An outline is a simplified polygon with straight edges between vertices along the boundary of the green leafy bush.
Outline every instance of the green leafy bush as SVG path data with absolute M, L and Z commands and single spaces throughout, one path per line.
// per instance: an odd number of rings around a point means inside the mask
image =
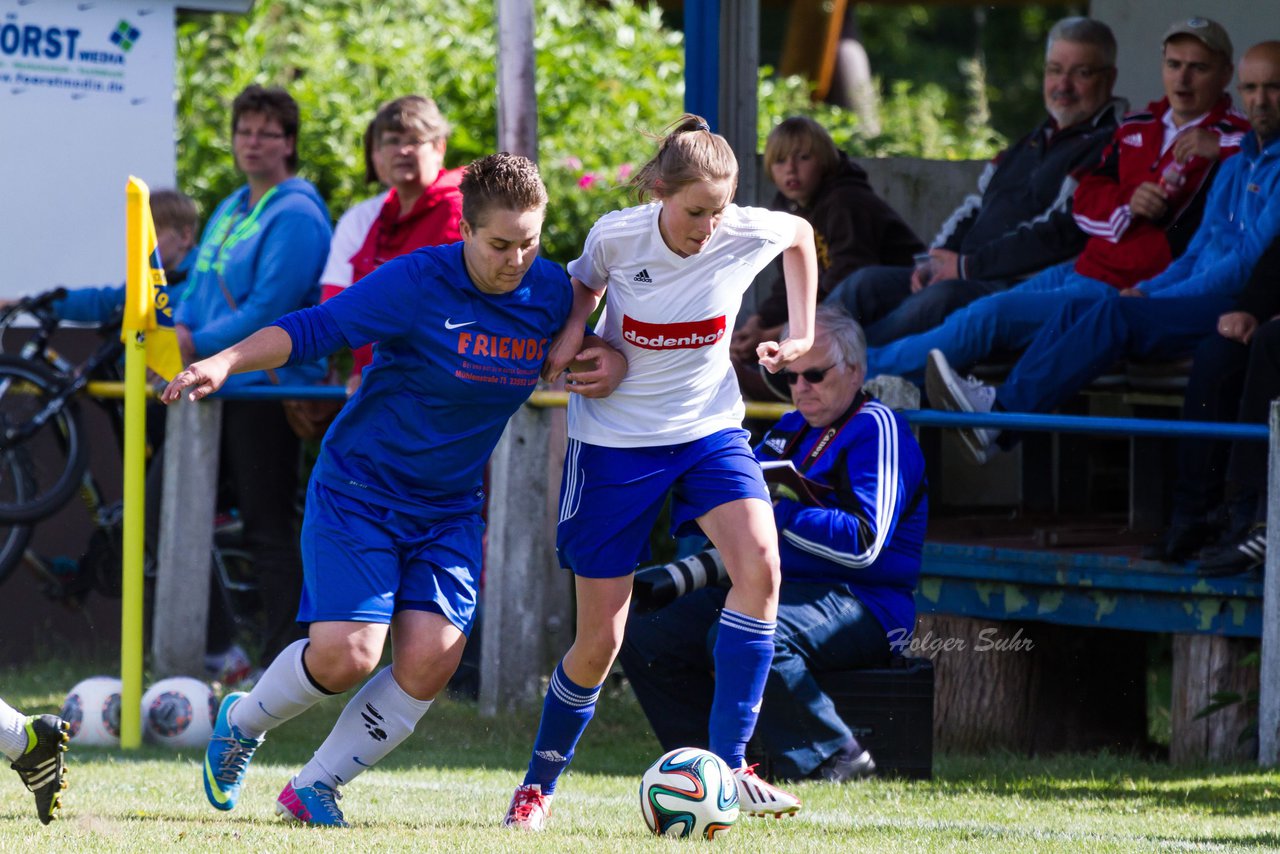
M 285 86 L 301 105 L 300 174 L 316 183 L 335 217 L 375 190 L 363 183 L 362 132 L 382 101 L 415 91 L 435 99 L 454 127 L 446 160 L 449 166 L 462 165 L 496 148 L 496 29 L 493 4 L 462 0 L 354 0 L 337 4 L 314 0 L 281 0 L 256 4 L 247 15 L 181 15 L 177 29 L 179 184 L 199 201 L 204 214 L 242 181 L 232 162 L 229 127 L 230 103 L 250 83 Z M 605 4 L 580 0 L 540 0 L 535 35 L 539 158 L 551 198 L 543 241 L 546 256 L 563 263 L 576 256 L 592 223 L 603 213 L 632 202 L 623 186 L 629 173 L 652 155 L 655 135 L 682 113 L 684 86 L 683 34 L 664 25 L 660 9 L 620 0 Z M 838 142 L 857 154 L 944 157 L 987 157 L 999 144 L 994 135 L 947 118 L 946 94 L 936 87 L 896 86 L 885 101 L 880 135 L 862 133 L 852 112 L 811 104 L 802 79 L 773 80 L 763 68 L 760 84 L 761 146 L 772 125 L 791 113 L 811 113 L 831 129 Z

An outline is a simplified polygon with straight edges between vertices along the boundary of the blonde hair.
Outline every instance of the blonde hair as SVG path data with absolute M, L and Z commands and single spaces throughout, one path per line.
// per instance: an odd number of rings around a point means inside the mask
M 831 136 L 821 124 L 808 116 L 793 116 L 784 120 L 772 130 L 767 139 L 764 154 L 766 167 L 785 160 L 797 151 L 809 153 L 819 165 L 823 175 L 834 174 L 839 162 L 839 152 Z
M 651 196 L 662 198 L 676 193 L 688 185 L 700 182 L 712 183 L 728 181 L 735 192 L 738 180 L 738 164 L 732 148 L 724 137 L 711 131 L 705 119 L 694 114 L 686 114 L 668 127 L 666 135 L 662 137 L 657 153 L 637 171 L 629 183 L 641 199 Z

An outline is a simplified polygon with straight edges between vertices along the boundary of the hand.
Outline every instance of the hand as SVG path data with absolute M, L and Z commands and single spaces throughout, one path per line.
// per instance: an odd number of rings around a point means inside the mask
M 566 390 L 587 398 L 602 398 L 612 393 L 625 377 L 628 366 L 626 359 L 620 352 L 596 339 L 592 339 L 595 343 L 581 351 L 570 365 L 566 378 Z
M 1177 163 L 1185 163 L 1193 157 L 1202 157 L 1213 162 L 1219 159 L 1221 147 L 1219 135 L 1206 128 L 1197 127 L 1179 134 L 1173 145 L 1173 152 Z
M 1244 344 L 1248 344 L 1258 326 L 1258 320 L 1251 314 L 1244 311 L 1233 311 L 1220 316 L 1217 327 L 1218 333 L 1223 337 Z
M 570 322 L 557 334 L 550 346 L 541 371 L 542 378 L 548 382 L 554 381 L 570 364 L 578 355 L 582 349 L 584 333 L 583 327 Z
M 189 400 L 197 401 L 217 391 L 225 382 L 229 374 L 229 365 L 226 360 L 218 356 L 214 356 L 192 364 L 176 375 L 163 391 L 160 398 L 164 404 L 174 403 L 185 389 L 190 388 Z
M 762 341 L 776 339 L 781 333 L 781 325 L 773 327 L 763 327 L 759 315 L 752 315 L 744 323 L 731 337 L 730 350 L 731 358 L 736 364 L 750 363 L 754 361 L 756 348 Z
M 782 368 L 807 353 L 812 345 L 812 338 L 803 339 L 793 338 L 788 338 L 780 343 L 773 341 L 763 342 L 757 346 L 756 354 L 760 365 L 764 367 L 771 373 L 776 373 Z
M 1151 220 L 1157 220 L 1164 216 L 1168 209 L 1167 194 L 1156 182 L 1144 182 L 1137 187 L 1131 197 L 1129 203 L 1130 209 L 1133 214 Z
M 345 383 L 345 388 L 348 399 L 357 392 L 361 385 L 363 372 L 360 370 L 354 370 L 348 377 Z
M 1119 291 L 1119 295 L 1123 297 L 1132 297 L 1143 298 L 1147 297 L 1146 293 L 1136 287 L 1129 287 Z
M 195 353 L 192 333 L 189 327 L 184 324 L 175 324 L 175 332 L 177 339 L 180 352 L 180 356 L 183 364 L 188 366 L 195 358 Z
M 959 254 L 953 251 L 935 248 L 929 251 L 933 259 L 933 274 L 930 280 L 926 285 L 941 281 L 959 279 Z
M 921 267 L 916 267 L 911 274 L 910 287 L 911 293 L 917 293 L 927 286 L 929 282 L 924 280 L 921 274 Z

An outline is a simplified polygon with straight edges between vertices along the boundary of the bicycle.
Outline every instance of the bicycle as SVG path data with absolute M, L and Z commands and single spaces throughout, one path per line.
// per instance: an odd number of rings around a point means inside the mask
M 121 501 L 109 502 L 90 469 L 77 398 L 91 380 L 120 380 L 121 345 L 118 320 L 99 326 L 105 341 L 83 362 L 76 365 L 49 345 L 61 322 L 52 305 L 66 296 L 66 289 L 59 288 L 21 300 L 0 311 L 0 341 L 22 315 L 32 317 L 35 329 L 16 354 L 0 352 L 0 583 L 23 561 L 45 581 L 44 592 L 49 598 L 75 605 L 94 589 L 114 598 L 121 594 Z M 239 640 L 256 633 L 263 619 L 250 554 L 240 547 L 240 523 L 234 513 L 218 517 L 211 557 L 214 591 Z M 54 513 L 69 501 L 77 490 L 91 517 L 93 531 L 84 557 L 70 570 L 65 561 L 47 560 L 27 550 L 34 523 Z M 118 401 L 94 399 L 107 416 L 118 439 L 123 435 L 123 411 Z M 148 554 L 144 570 L 149 580 L 154 580 L 154 562 Z

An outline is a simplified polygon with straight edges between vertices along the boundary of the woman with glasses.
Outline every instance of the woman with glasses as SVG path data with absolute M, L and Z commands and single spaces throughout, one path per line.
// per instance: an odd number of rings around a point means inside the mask
M 542 376 L 553 379 L 580 351 L 584 324 L 607 290 L 607 306 L 596 333 L 627 356 L 628 374 L 611 396 L 587 403 L 572 397 L 558 532 L 559 558 L 576 576 L 577 630 L 575 640 L 552 676 L 527 775 L 516 790 L 504 822 L 508 827 L 543 830 L 557 781 L 593 713 L 600 689 L 622 642 L 636 565 L 647 556 L 649 534 L 670 492 L 673 530 L 698 527 L 718 546 L 734 585 L 721 616 L 716 652 L 716 700 L 709 721 L 709 747 L 734 769 L 744 813 L 782 815 L 797 812 L 800 800 L 758 778 L 745 762 L 745 745 L 752 734 L 772 653 L 779 580 L 777 540 L 766 486 L 741 424 L 745 412 L 729 356 L 729 330 L 755 274 L 780 254 L 787 282 L 791 337 L 758 345 L 759 362 L 775 372 L 802 356 L 810 348 L 818 275 L 813 230 L 807 221 L 790 213 L 734 205 L 739 167 L 730 145 L 699 117 L 687 115 L 675 123 L 654 157 L 632 178 L 639 195 L 654 201 L 605 215 L 591 229 L 582 256 L 568 266 L 575 290 L 574 312 L 550 349 Z
M 367 150 L 370 181 L 376 178 L 390 187 L 388 192 L 357 206 L 340 220 L 322 279 L 322 299 L 327 299 L 389 260 L 424 246 L 442 245 L 459 241 L 462 200 L 459 188 L 463 170 L 443 168 L 450 126 L 432 100 L 419 95 L 407 95 L 383 104 L 376 115 L 369 130 Z M 362 347 L 354 353 L 350 391 L 358 386 L 361 373 L 372 360 L 372 347 Z
M 297 177 L 299 116 L 298 104 L 283 89 L 252 85 L 233 101 L 231 124 L 234 161 L 247 182 L 220 203 L 206 224 L 174 321 L 185 364 L 215 354 L 285 314 L 319 302 L 319 275 L 330 246 L 331 226 L 327 206 L 311 182 Z M 301 634 L 295 619 L 303 582 L 295 528 L 299 440 L 288 423 L 282 401 L 226 401 L 223 407 L 221 465 L 244 523 L 245 545 L 252 555 L 267 615 L 267 635 L 260 639 L 262 665 Z M 228 384 L 233 387 L 312 384 L 324 375 L 322 363 L 314 362 L 238 375 Z

